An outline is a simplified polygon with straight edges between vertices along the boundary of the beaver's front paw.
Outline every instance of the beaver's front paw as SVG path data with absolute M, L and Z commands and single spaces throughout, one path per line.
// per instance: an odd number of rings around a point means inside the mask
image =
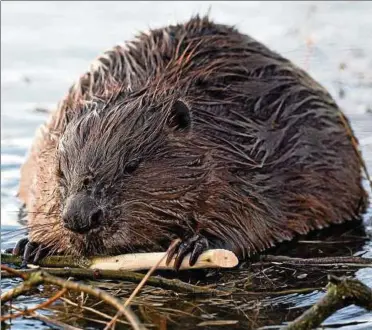
M 7 252 L 13 253 L 13 255 L 22 256 L 22 261 L 21 268 L 26 268 L 28 263 L 36 264 L 42 259 L 50 252 L 48 248 L 41 244 L 29 241 L 28 237 L 23 239 L 19 240 L 14 248 L 15 249 L 7 249 L 6 253 Z
M 174 256 L 176 255 L 175 259 L 174 268 L 177 270 L 179 270 L 183 260 L 187 254 L 191 252 L 191 255 L 189 261 L 190 266 L 194 266 L 198 258 L 202 253 L 208 249 L 209 244 L 206 238 L 199 234 L 195 234 L 195 235 L 177 244 L 169 251 L 166 263 L 168 265 Z

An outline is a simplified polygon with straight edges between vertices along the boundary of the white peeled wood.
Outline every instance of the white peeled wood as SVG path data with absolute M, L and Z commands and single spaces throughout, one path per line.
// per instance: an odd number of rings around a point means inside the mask
M 145 270 L 149 269 L 159 261 L 167 252 L 154 252 L 152 253 L 145 253 L 127 254 L 110 257 L 96 257 L 92 259 L 91 269 L 118 270 L 125 270 L 132 271 Z M 232 251 L 221 249 L 213 249 L 204 252 L 199 257 L 195 265 L 190 268 L 189 261 L 190 255 L 187 255 L 183 260 L 180 269 L 184 270 L 189 269 L 212 268 L 234 268 L 238 263 L 238 259 Z M 166 257 L 164 260 L 158 265 L 157 269 L 174 269 L 174 257 L 168 265 L 166 265 Z

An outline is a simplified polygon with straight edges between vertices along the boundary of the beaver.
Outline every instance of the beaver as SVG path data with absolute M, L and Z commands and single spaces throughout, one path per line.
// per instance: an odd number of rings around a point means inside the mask
M 195 16 L 185 22 L 139 34 L 133 40 L 106 51 L 93 62 L 89 70 L 74 83 L 47 122 L 40 127 L 26 161 L 22 167 L 19 195 L 28 211 L 29 236 L 18 243 L 14 250 L 15 254 L 23 255 L 24 262 L 37 262 L 47 254 L 64 253 L 79 256 L 117 254 L 131 252 L 165 250 L 176 237 L 181 241 L 168 255 L 176 257 L 175 269 L 179 267 L 185 255 L 191 253 L 190 264 L 194 264 L 201 253 L 208 248 L 225 248 L 233 251 L 242 259 L 316 229 L 360 218 L 369 201 L 362 184 L 362 160 L 355 137 L 347 119 L 326 89 L 289 60 L 232 26 L 216 23 L 207 16 Z

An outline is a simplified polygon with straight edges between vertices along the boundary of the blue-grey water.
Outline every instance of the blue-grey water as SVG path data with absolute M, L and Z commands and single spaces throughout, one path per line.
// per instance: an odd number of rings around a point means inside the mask
M 19 179 L 20 168 L 37 126 L 47 118 L 47 114 L 35 111 L 36 108 L 53 109 L 75 79 L 88 68 L 89 62 L 104 50 L 131 38 L 139 31 L 154 28 L 188 19 L 193 14 L 210 12 L 211 17 L 222 23 L 233 24 L 242 31 L 263 42 L 309 71 L 311 75 L 327 87 L 348 116 L 360 142 L 363 155 L 370 172 L 372 171 L 372 2 L 364 1 L 324 2 L 157 2 L 71 2 L 9 2 L 1 2 L 1 221 L 2 231 L 18 227 L 17 214 L 19 204 L 15 196 Z M 346 325 L 342 329 L 372 329 L 372 315 L 353 305 L 340 311 L 327 320 L 326 324 L 360 322 L 360 325 Z M 46 328 L 41 322 L 32 320 L 15 320 L 12 329 L 23 329 Z M 317 293 L 300 298 L 289 298 L 292 308 L 313 303 L 319 297 Z M 372 268 L 364 268 L 354 274 L 365 283 L 372 287 Z M 17 240 L 8 236 L 1 243 L 1 249 L 11 246 Z M 365 256 L 372 257 L 372 241 L 364 245 Z M 1 286 L 3 291 L 16 282 L 3 280 Z M 365 218 L 368 231 L 372 210 L 368 211 Z

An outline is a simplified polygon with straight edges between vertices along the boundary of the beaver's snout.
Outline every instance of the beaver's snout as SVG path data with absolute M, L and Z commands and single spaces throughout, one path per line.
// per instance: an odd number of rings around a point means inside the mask
M 65 227 L 70 230 L 74 232 L 82 234 L 86 233 L 90 230 L 98 227 L 101 222 L 103 218 L 103 213 L 102 209 L 98 206 L 94 199 L 84 194 L 80 193 L 75 195 L 68 198 L 64 209 L 62 217 Z

